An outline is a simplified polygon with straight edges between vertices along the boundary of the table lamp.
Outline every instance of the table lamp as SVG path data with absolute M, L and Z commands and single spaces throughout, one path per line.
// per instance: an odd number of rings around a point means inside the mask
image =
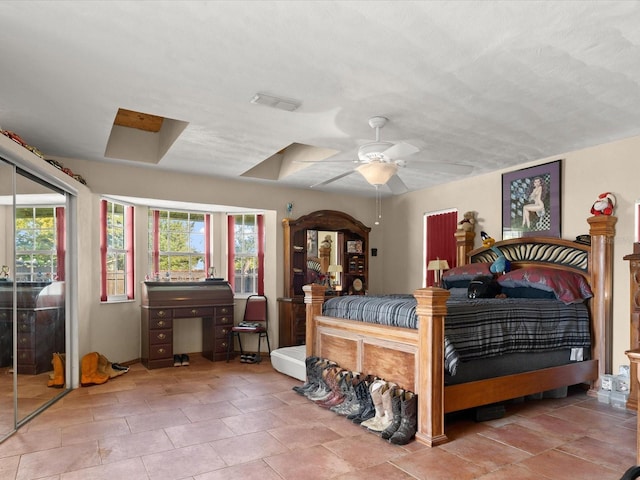
M 338 282 L 337 283 L 337 278 L 338 274 L 343 272 L 343 268 L 342 265 L 332 264 L 328 266 L 328 273 L 330 274 L 331 280 L 331 287 L 334 291 L 337 287 L 336 286 Z
M 427 269 L 429 271 L 434 271 L 434 286 L 441 287 L 441 283 L 442 273 L 443 270 L 448 270 L 449 266 L 447 260 L 442 260 L 438 258 L 436 260 L 432 260 L 428 262 Z

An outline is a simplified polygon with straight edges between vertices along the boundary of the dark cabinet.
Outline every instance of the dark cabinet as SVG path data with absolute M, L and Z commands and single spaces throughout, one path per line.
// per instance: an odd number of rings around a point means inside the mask
M 342 267 L 341 280 L 342 294 L 349 293 L 355 294 L 364 293 L 368 283 L 368 236 L 371 229 L 344 212 L 328 210 L 320 210 L 296 219 L 283 219 L 284 267 L 284 296 L 278 299 L 279 325 L 279 347 L 305 344 L 306 314 L 303 301 L 304 295 L 302 288 L 306 284 L 324 282 L 329 288 L 329 281 L 326 265 L 322 265 L 322 255 L 314 253 L 317 249 L 322 254 L 322 247 L 316 243 L 322 240 L 317 238 L 317 232 L 336 232 L 337 244 L 332 246 L 338 253 L 337 263 Z M 314 251 L 310 251 L 310 238 L 315 238 L 316 245 Z M 316 232 L 316 237 L 311 236 L 309 232 Z

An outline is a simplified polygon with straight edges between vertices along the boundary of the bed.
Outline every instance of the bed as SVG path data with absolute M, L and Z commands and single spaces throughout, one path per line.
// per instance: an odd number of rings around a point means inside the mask
M 345 369 L 373 374 L 418 393 L 418 428 L 415 439 L 429 446 L 435 446 L 448 441 L 444 428 L 445 414 L 576 384 L 588 384 L 595 395 L 600 376 L 611 369 L 612 275 L 612 255 L 616 218 L 612 216 L 596 216 L 588 218 L 590 245 L 556 238 L 528 237 L 497 242 L 492 249 L 481 248 L 472 251 L 474 234 L 456 235 L 458 246 L 458 265 L 492 263 L 496 258 L 495 248 L 499 249 L 511 263 L 513 272 L 522 273 L 535 266 L 581 275 L 593 294 L 587 304 L 589 345 L 580 361 L 554 361 L 552 365 L 533 370 L 477 379 L 473 377 L 460 383 L 452 382 L 446 361 L 446 345 L 445 324 L 451 292 L 445 289 L 432 287 L 418 289 L 413 294 L 418 321 L 417 329 L 341 318 L 323 314 L 324 287 L 312 284 L 304 286 L 306 309 L 306 354 L 329 358 Z

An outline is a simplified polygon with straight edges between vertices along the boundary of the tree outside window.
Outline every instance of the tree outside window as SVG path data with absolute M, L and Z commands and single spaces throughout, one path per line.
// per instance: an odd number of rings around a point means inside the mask
M 206 240 L 205 229 L 205 213 L 150 210 L 149 219 L 149 250 L 151 258 L 149 264 L 154 271 L 150 273 L 151 278 L 156 278 L 160 280 L 187 281 L 200 280 L 206 278 L 205 265 Z
M 16 212 L 16 264 L 15 281 L 51 281 L 57 279 L 56 228 L 55 207 L 17 207 Z

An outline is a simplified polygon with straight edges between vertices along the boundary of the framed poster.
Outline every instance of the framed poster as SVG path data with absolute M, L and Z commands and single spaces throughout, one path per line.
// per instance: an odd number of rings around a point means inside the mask
M 561 159 L 552 162 L 507 173 L 502 175 L 502 211 L 503 239 L 531 236 L 544 236 L 561 237 Z
M 318 230 L 307 230 L 307 257 L 318 257 Z
M 357 240 L 355 241 L 347 241 L 347 253 L 356 253 L 360 254 L 364 252 L 363 251 L 362 241 Z

